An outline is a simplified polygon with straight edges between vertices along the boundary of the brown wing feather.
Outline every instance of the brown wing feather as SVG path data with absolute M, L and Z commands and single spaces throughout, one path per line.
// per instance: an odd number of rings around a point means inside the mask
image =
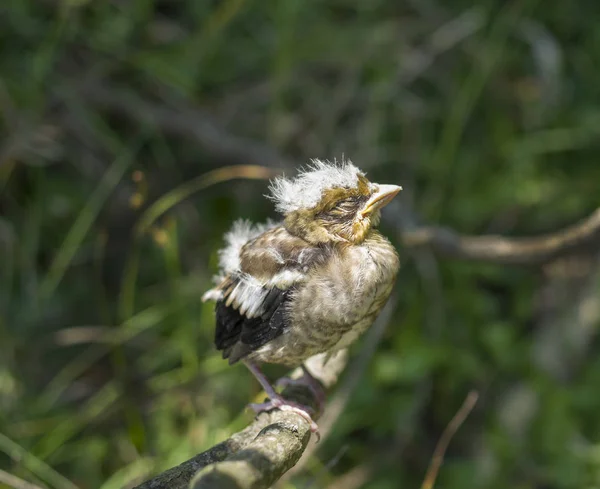
M 310 247 L 304 240 L 291 235 L 282 227 L 277 227 L 260 235 L 243 246 L 240 253 L 240 271 L 225 276 L 216 288 L 209 292 L 209 298 L 217 298 L 215 341 L 216 347 L 223 352 L 223 356 L 233 363 L 259 348 L 284 332 L 288 326 L 286 311 L 286 305 L 292 296 L 292 291 L 303 282 L 309 269 L 325 257 L 326 249 Z

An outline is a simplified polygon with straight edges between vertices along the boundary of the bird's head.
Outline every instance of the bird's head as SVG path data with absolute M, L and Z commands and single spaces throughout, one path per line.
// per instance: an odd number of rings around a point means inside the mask
M 339 164 L 314 160 L 307 169 L 302 170 L 295 179 L 279 177 L 272 181 L 270 188 L 271 193 L 268 197 L 276 203 L 276 209 L 285 216 L 285 227 L 293 234 L 303 238 L 312 244 L 336 242 L 360 243 L 365 239 L 371 228 L 379 223 L 381 208 L 390 202 L 401 189 L 399 186 L 378 184 L 370 182 L 361 171 L 348 161 Z

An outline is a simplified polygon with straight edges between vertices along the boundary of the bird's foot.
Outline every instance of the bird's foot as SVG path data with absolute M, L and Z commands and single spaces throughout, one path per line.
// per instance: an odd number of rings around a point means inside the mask
M 310 413 L 314 411 L 312 408 L 287 400 L 279 396 L 271 398 L 269 401 L 262 403 L 253 403 L 248 406 L 257 414 L 275 409 L 279 409 L 283 411 L 287 411 L 295 413 L 299 415 L 307 421 L 310 427 L 310 431 L 317 436 L 317 441 L 321 440 L 318 426 L 312 418 Z
M 326 397 L 325 392 L 318 380 L 317 380 L 305 369 L 302 377 L 295 379 L 288 377 L 283 377 L 277 380 L 275 385 L 279 388 L 282 388 L 290 386 L 302 386 L 308 388 L 312 393 L 315 398 L 317 405 L 317 412 L 322 413 L 325 405 Z

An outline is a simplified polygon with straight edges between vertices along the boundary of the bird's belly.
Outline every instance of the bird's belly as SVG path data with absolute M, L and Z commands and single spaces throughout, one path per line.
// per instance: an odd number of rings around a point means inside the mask
M 359 321 L 354 325 L 347 331 L 341 335 L 338 341 L 333 344 L 330 350 L 335 351 L 345 348 L 349 346 L 355 341 L 370 327 L 375 318 L 367 317 Z
M 392 288 L 392 282 L 374 287 L 351 305 L 348 303 L 343 315 L 345 320 L 340 320 L 340 314 L 327 314 L 316 304 L 312 307 L 307 307 L 301 316 L 296 315 L 288 330 L 252 354 L 251 358 L 255 361 L 287 365 L 291 367 L 299 365 L 312 356 L 318 354 L 326 352 L 333 352 L 349 346 L 371 326 L 389 295 Z
M 360 308 L 363 312 L 360 318 L 352 326 L 342 333 L 338 340 L 328 350 L 336 351 L 348 347 L 371 326 L 388 298 L 392 288 L 392 284 L 383 284 L 379 287 L 376 287 L 373 294 L 369 296 L 371 300 L 369 301 Z

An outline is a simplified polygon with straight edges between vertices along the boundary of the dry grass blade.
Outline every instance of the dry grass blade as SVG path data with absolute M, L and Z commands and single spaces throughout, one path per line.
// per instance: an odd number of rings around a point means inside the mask
M 474 407 L 478 399 L 479 395 L 476 391 L 471 391 L 468 395 L 460 408 L 445 429 L 435 449 L 423 483 L 420 489 L 432 489 L 434 485 L 441 466 L 443 462 L 445 453 L 453 436 L 463 423 Z
M 41 486 L 31 483 L 11 474 L 0 469 L 0 483 L 4 484 L 14 489 L 43 489 Z
M 236 165 L 221 168 L 208 172 L 166 193 L 151 205 L 142 215 L 137 225 L 136 233 L 139 237 L 144 234 L 160 216 L 174 206 L 195 193 L 216 184 L 235 179 L 248 179 L 265 180 L 274 177 L 278 172 L 272 169 L 266 167 L 255 165 Z

